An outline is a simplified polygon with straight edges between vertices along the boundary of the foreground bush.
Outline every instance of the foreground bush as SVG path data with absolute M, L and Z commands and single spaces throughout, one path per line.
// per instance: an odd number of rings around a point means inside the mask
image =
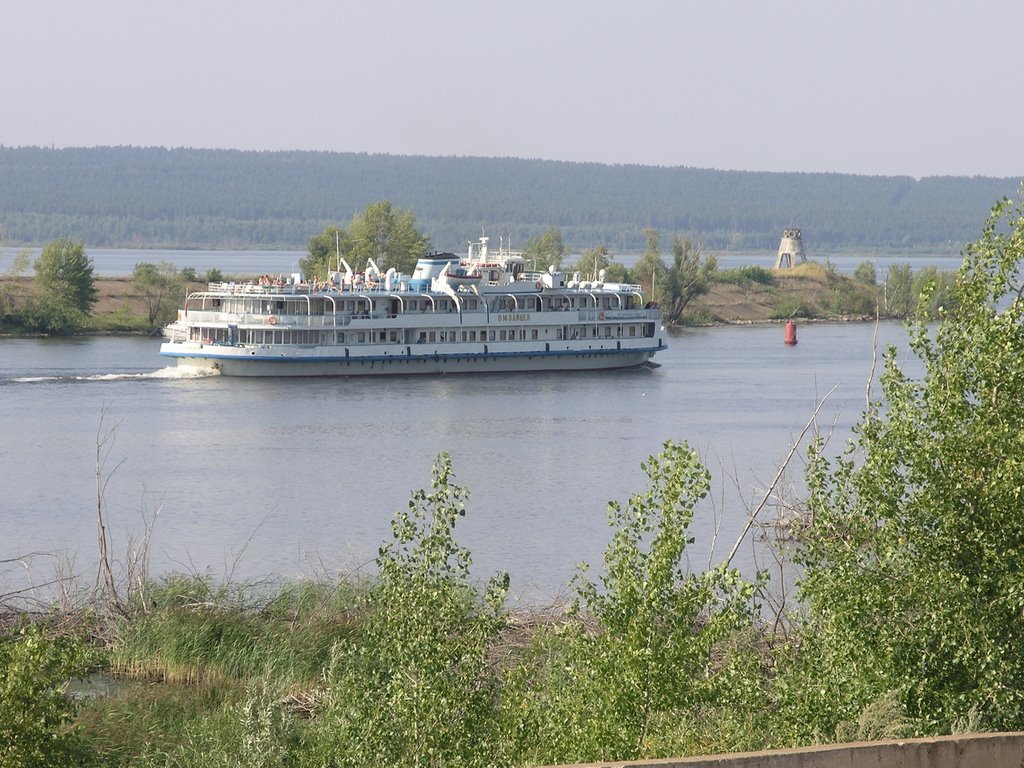
M 798 667 L 806 672 L 794 685 L 809 705 L 793 712 L 811 734 L 844 735 L 881 718 L 921 736 L 967 730 L 1016 730 L 1024 727 L 1024 522 L 1024 406 L 1024 290 L 1019 271 L 1024 249 L 1024 211 L 1006 201 L 995 208 L 980 241 L 969 247 L 951 299 L 956 311 L 943 310 L 942 321 L 935 329 L 920 321 L 912 327 L 911 347 L 925 368 L 921 380 L 910 379 L 899 367 L 894 349 L 887 353 L 881 382 L 882 398 L 865 413 L 849 451 L 833 463 L 818 446 L 812 453 L 808 476 L 812 517 L 800 551 L 805 575 L 800 592 L 808 613 Z
M 509 743 L 527 745 L 516 762 L 560 763 L 662 756 L 684 752 L 686 738 L 679 728 L 697 713 L 715 705 L 731 684 L 728 653 L 714 660 L 714 652 L 727 639 L 750 625 L 753 586 L 724 566 L 699 575 L 686 571 L 684 557 L 695 504 L 708 495 L 710 475 L 686 444 L 665 443 L 662 453 L 642 465 L 650 481 L 647 491 L 631 497 L 626 508 L 612 501 L 608 506 L 608 521 L 613 531 L 599 584 L 590 580 L 584 565 L 574 581 L 577 597 L 568 618 L 554 633 L 541 635 L 536 642 L 533 661 L 517 670 L 521 711 L 508 711 Z
M 0 639 L 0 766 L 7 768 L 55 768 L 82 764 L 86 756 L 82 743 L 71 726 L 76 710 L 75 702 L 66 694 L 66 687 L 71 679 L 83 675 L 85 670 L 85 655 L 81 644 L 66 637 L 50 636 L 41 624 L 27 628 L 10 638 Z
M 465 512 L 466 490 L 453 482 L 450 458 L 443 454 L 436 463 L 430 492 L 419 490 L 392 522 L 393 540 L 382 546 L 377 561 L 379 578 L 367 597 L 366 620 L 358 639 L 338 643 L 326 675 L 327 692 L 316 722 L 316 737 L 323 751 L 334 756 L 332 764 L 358 766 L 487 765 L 495 747 L 500 710 L 499 678 L 487 658 L 504 623 L 503 607 L 508 587 L 508 575 L 499 573 L 479 593 L 470 582 L 470 553 L 452 537 L 456 522 Z

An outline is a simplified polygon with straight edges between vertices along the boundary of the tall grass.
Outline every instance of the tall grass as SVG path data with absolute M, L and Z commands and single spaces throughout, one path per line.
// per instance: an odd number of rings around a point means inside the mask
M 272 588 L 262 585 L 245 588 L 215 587 L 200 577 L 173 576 L 148 588 L 151 603 L 147 612 L 119 621 L 110 655 L 111 669 L 116 675 L 180 683 L 227 683 L 259 679 L 287 689 L 300 689 L 316 682 L 330 659 L 332 645 L 356 632 L 360 622 L 356 603 L 367 587 L 360 580 L 331 583 L 312 581 L 288 583 Z
M 717 270 L 714 274 L 714 282 L 733 284 L 743 286 L 755 283 L 767 286 L 776 285 L 775 275 L 773 271 L 757 265 L 749 265 L 735 268 Z

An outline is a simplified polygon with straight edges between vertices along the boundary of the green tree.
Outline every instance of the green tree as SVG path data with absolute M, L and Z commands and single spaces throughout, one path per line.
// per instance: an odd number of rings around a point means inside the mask
M 300 260 L 300 268 L 308 277 L 326 278 L 330 272 L 338 269 L 338 262 L 337 258 L 339 254 L 344 258 L 351 256 L 352 246 L 351 238 L 345 228 L 334 225 L 330 225 L 322 232 L 312 237 L 308 245 L 308 256 Z
M 417 261 L 430 247 L 429 239 L 416 229 L 414 214 L 395 207 L 386 200 L 368 205 L 362 212 L 355 214 L 347 229 L 333 224 L 309 240 L 309 256 L 300 261 L 301 268 L 309 276 L 325 277 L 331 271 L 337 269 L 337 253 L 344 257 L 354 270 L 362 270 L 371 257 L 383 272 L 391 267 L 410 275 Z
M 25 315 L 29 326 L 41 331 L 58 333 L 73 331 L 85 325 L 98 296 L 94 281 L 92 260 L 87 257 L 82 241 L 74 242 L 64 236 L 47 244 L 34 264 L 35 272 L 35 291 Z
M 877 276 L 875 264 L 869 260 L 865 260 L 858 265 L 853 274 L 854 279 L 866 285 L 873 286 L 877 285 Z
M 643 229 L 647 245 L 644 255 L 630 271 L 632 281 L 639 284 L 646 295 L 653 301 L 661 301 L 658 288 L 664 281 L 666 273 L 666 268 L 661 255 L 660 246 L 660 235 L 658 231 L 652 228 Z
M 173 264 L 164 261 L 157 264 L 142 262 L 136 264 L 131 275 L 133 286 L 142 296 L 145 302 L 148 322 L 151 326 L 165 324 L 174 318 L 185 288 L 184 275 L 177 270 Z
M 660 234 L 657 229 L 648 227 L 643 229 L 643 233 L 646 243 L 645 256 L 651 256 L 660 257 L 661 250 L 660 247 Z
M 678 323 L 686 307 L 692 299 L 707 292 L 717 268 L 717 259 L 713 255 L 704 257 L 701 247 L 688 238 L 676 237 L 673 243 L 673 262 L 666 272 L 663 285 L 659 291 L 663 317 L 666 323 L 673 324 Z
M 5 281 L 0 287 L 0 320 L 9 319 L 15 319 L 17 312 L 17 300 L 14 292 L 7 281 L 16 282 L 27 269 L 31 261 L 30 251 L 26 249 L 18 253 L 13 260 L 11 266 L 5 275 Z
M 541 236 L 527 241 L 523 249 L 523 254 L 529 264 L 538 271 L 546 271 L 550 265 L 559 271 L 566 253 L 566 249 L 560 231 L 554 227 L 548 227 Z
M 913 292 L 913 277 L 910 265 L 906 263 L 894 263 L 889 267 L 883 289 L 884 293 L 884 314 L 889 317 L 900 317 L 905 318 L 910 316 L 915 307 Z
M 696 503 L 708 495 L 711 477 L 691 448 L 671 441 L 641 466 L 649 479 L 648 489 L 631 497 L 626 507 L 610 501 L 606 514 L 613 535 L 605 551 L 601 583 L 590 581 L 587 567 L 582 565 L 574 581 L 577 597 L 569 614 L 579 619 L 563 627 L 538 657 L 539 667 L 525 702 L 517 707 L 522 718 L 511 741 L 521 741 L 530 754 L 518 756 L 516 762 L 549 763 L 619 760 L 679 753 L 680 744 L 673 739 L 688 716 L 713 706 L 723 692 L 721 676 L 727 665 L 711 662 L 720 642 L 750 624 L 753 587 L 724 565 L 700 574 L 689 573 L 684 557 Z
M 357 766 L 490 765 L 498 720 L 497 677 L 486 656 L 504 623 L 503 606 L 508 587 L 508 575 L 499 573 L 489 581 L 481 595 L 470 581 L 471 554 L 455 541 L 453 531 L 458 519 L 464 515 L 468 491 L 454 483 L 450 458 L 442 453 L 435 464 L 430 491 L 415 491 L 407 508 L 392 519 L 393 539 L 381 547 L 377 560 L 379 578 L 371 593 L 362 639 L 337 646 L 328 674 L 329 689 L 323 714 L 318 719 L 321 737 L 334 757 L 331 764 Z
M 612 257 L 608 248 L 603 245 L 592 248 L 584 249 L 579 261 L 572 269 L 580 272 L 583 280 L 591 281 L 598 280 L 601 269 L 607 269 L 612 263 Z
M 954 289 L 955 311 L 940 311 L 941 322 L 932 329 L 922 316 L 911 327 L 911 347 L 924 370 L 918 379 L 900 369 L 894 348 L 887 351 L 880 381 L 882 398 L 866 411 L 845 454 L 830 462 L 820 441 L 811 453 L 808 476 L 811 523 L 802 540 L 800 593 L 809 613 L 801 637 L 817 671 L 803 677 L 801 699 L 811 703 L 794 717 L 827 736 L 879 709 L 900 715 L 921 736 L 967 729 L 1016 730 L 1024 727 L 1024 519 L 1024 369 L 1019 352 L 1024 346 L 1024 289 L 1019 272 L 1024 250 L 1024 211 L 1006 199 L 994 208 L 979 242 L 969 245 Z
M 613 261 L 605 267 L 605 282 L 620 283 L 629 282 L 629 277 L 630 271 L 622 264 Z
M 40 626 L 31 626 L 12 638 L 0 638 L 0 764 L 7 768 L 60 768 L 71 765 L 82 765 L 85 756 L 80 738 L 71 726 L 77 706 L 64 690 L 70 679 L 85 674 L 84 653 L 79 644 L 67 638 L 49 637 Z
M 918 311 L 928 318 L 937 318 L 941 309 L 949 311 L 954 310 L 956 300 L 954 291 L 956 274 L 948 271 L 940 271 L 932 264 L 921 269 L 914 275 L 912 285 L 912 295 L 918 298 Z
M 352 242 L 351 255 L 360 265 L 371 257 L 382 271 L 392 267 L 406 274 L 411 274 L 418 258 L 428 250 L 430 244 L 428 238 L 417 230 L 412 212 L 393 207 L 390 201 L 384 200 L 367 206 L 361 214 L 356 214 L 348 228 Z

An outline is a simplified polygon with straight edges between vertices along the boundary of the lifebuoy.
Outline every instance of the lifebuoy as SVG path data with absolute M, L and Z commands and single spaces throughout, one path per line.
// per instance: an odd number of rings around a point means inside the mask
M 271 325 L 276 325 L 278 321 L 277 317 L 275 316 L 269 316 L 266 322 Z
M 535 282 L 535 288 L 540 291 L 543 287 L 543 283 L 539 280 Z

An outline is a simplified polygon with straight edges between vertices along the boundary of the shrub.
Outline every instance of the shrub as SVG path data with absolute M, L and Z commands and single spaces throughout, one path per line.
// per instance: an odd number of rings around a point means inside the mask
M 832 314 L 849 317 L 857 317 L 874 316 L 878 308 L 878 298 L 876 290 L 859 282 L 845 279 L 834 283 L 829 299 L 830 303 L 829 309 Z
M 98 301 L 92 262 L 86 255 L 83 243 L 62 237 L 47 244 L 35 262 L 35 294 L 24 311 L 25 324 L 33 329 L 48 333 L 64 333 L 76 331 L 85 325 L 92 307 Z
M 772 271 L 763 267 L 755 265 L 747 265 L 747 266 L 717 271 L 713 279 L 717 282 L 741 285 L 755 283 L 771 286 L 775 284 L 775 277 Z
M 519 761 L 550 763 L 633 759 L 678 753 L 681 744 L 672 737 L 681 720 L 715 705 L 721 694 L 719 675 L 723 668 L 712 663 L 712 650 L 751 621 L 749 610 L 754 587 L 724 565 L 700 574 L 689 573 L 683 563 L 695 504 L 708 494 L 710 476 L 688 445 L 668 442 L 642 466 L 650 481 L 646 492 L 632 496 L 625 508 L 615 502 L 608 503 L 607 516 L 613 534 L 604 556 L 604 569 L 600 584 L 590 581 L 587 566 L 581 566 L 574 582 L 577 597 L 570 615 L 576 618 L 555 634 L 542 638 L 536 669 L 519 705 L 520 721 L 512 730 L 534 750 Z
M 858 265 L 853 274 L 853 279 L 866 285 L 873 286 L 877 285 L 877 274 L 874 262 L 869 260 L 865 260 Z
M 916 735 L 951 733 L 969 722 L 983 729 L 1016 730 L 1024 727 L 1024 631 L 1020 563 L 1024 545 L 1024 465 L 1022 454 L 1024 379 L 1020 356 L 1024 341 L 1024 298 L 1019 266 L 1024 254 L 1024 210 L 1005 201 L 994 209 L 980 241 L 969 246 L 955 287 L 956 312 L 944 315 L 937 328 L 918 315 L 910 328 L 910 345 L 924 369 L 918 380 L 901 371 L 895 349 L 888 349 L 880 382 L 883 401 L 872 404 L 855 429 L 856 440 L 838 460 L 829 460 L 820 441 L 812 449 L 807 476 L 811 524 L 800 539 L 801 596 L 809 613 L 803 635 L 809 656 L 800 699 L 814 703 L 794 716 L 827 735 L 846 724 L 863 724 L 898 716 L 913 724 Z M 890 273 L 909 278 L 909 269 Z
M 771 315 L 772 319 L 785 320 L 796 318 L 810 318 L 816 316 L 818 310 L 812 305 L 805 304 L 799 297 L 786 296 L 782 296 L 776 303 Z
M 15 638 L 0 639 L 0 764 L 6 768 L 55 768 L 81 764 L 84 758 L 84 750 L 76 731 L 70 727 L 76 710 L 75 702 L 64 692 L 67 682 L 85 673 L 85 657 L 82 645 L 66 637 L 48 636 L 42 627 L 35 625 L 22 630 Z
M 481 594 L 469 581 L 470 554 L 454 540 L 453 529 L 465 512 L 466 489 L 454 484 L 450 458 L 442 452 L 434 466 L 431 491 L 415 491 L 407 509 L 396 514 L 392 522 L 393 540 L 381 547 L 377 561 L 379 579 L 368 595 L 367 615 L 361 639 L 339 641 L 326 676 L 325 706 L 316 722 L 320 745 L 341 765 L 490 765 L 499 714 L 498 679 L 486 656 L 504 623 L 503 606 L 508 586 L 508 575 L 499 574 L 490 580 Z

